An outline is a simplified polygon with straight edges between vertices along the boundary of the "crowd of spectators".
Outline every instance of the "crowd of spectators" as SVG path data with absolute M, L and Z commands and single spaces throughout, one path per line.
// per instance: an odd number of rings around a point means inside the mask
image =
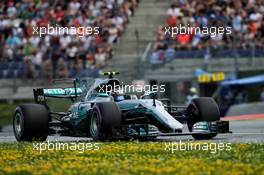
M 241 53 L 247 56 L 252 53 L 247 49 L 254 48 L 256 50 L 261 52 L 260 56 L 264 56 L 263 48 L 264 46 L 264 0 L 180 0 L 173 2 L 167 12 L 166 27 L 173 27 L 181 25 L 192 27 L 232 27 L 232 34 L 229 35 L 225 34 L 218 34 L 214 37 L 205 34 L 192 32 L 189 34 L 178 34 L 173 37 L 164 31 L 164 27 L 159 27 L 157 31 L 157 38 L 153 48 L 153 51 L 150 57 L 150 61 L 153 63 L 161 63 L 165 61 L 169 61 L 177 57 L 205 57 L 212 56 L 214 50 L 220 51 L 219 57 L 231 56 L 232 52 L 227 52 L 235 48 L 242 51 L 238 53 Z
M 132 16 L 138 5 L 138 0 L 44 0 L 6 0 L 0 2 L 0 78 L 22 78 L 26 79 L 39 78 L 44 78 L 48 79 L 55 78 L 61 78 L 81 76 L 97 76 L 99 72 L 111 58 L 113 44 L 117 42 L 119 37 L 124 31 L 126 26 L 129 22 L 129 17 Z M 48 25 L 66 27 L 95 27 L 99 27 L 99 34 L 95 35 L 89 35 L 82 37 L 75 35 L 48 35 L 42 36 L 34 35 L 33 26 L 39 27 L 48 26 Z

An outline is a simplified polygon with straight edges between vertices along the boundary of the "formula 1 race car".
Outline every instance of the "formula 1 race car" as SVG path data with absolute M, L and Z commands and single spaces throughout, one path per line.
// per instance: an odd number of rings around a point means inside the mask
M 97 141 L 138 138 L 154 138 L 158 136 L 167 136 L 190 135 L 197 139 L 209 139 L 214 137 L 219 133 L 229 133 L 229 123 L 226 121 L 220 121 L 219 109 L 215 101 L 211 98 L 205 97 L 193 99 L 191 103 L 187 106 L 171 106 L 169 100 L 163 99 L 157 100 L 157 92 L 147 92 L 138 99 L 136 95 L 132 94 L 113 92 L 109 91 L 109 87 L 120 85 L 120 81 L 112 76 L 118 72 L 105 72 L 109 77 L 105 79 L 72 79 L 73 87 L 59 88 L 43 88 L 33 89 L 35 104 L 23 104 L 16 107 L 13 117 L 13 123 L 14 135 L 18 141 L 45 141 L 48 135 L 54 135 L 84 137 L 90 137 Z M 46 103 L 48 98 L 71 99 L 73 103 L 66 112 L 53 112 Z M 183 132 L 183 123 L 187 123 L 189 132 Z M 70 81 L 68 80 L 59 80 L 62 81 Z

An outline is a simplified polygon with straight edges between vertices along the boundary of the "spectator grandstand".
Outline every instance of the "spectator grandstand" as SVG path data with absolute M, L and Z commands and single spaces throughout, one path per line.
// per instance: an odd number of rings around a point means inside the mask
M 69 1 L 63 0 L 5 0 L 0 2 L 0 79 L 10 79 L 15 78 L 26 79 L 43 78 L 47 79 L 72 77 L 81 76 L 88 76 L 97 77 L 99 72 L 107 63 L 111 59 L 113 44 L 116 43 L 124 31 L 126 26 L 129 22 L 129 17 L 132 16 L 138 5 L 138 0 L 73 0 Z M 64 27 L 95 26 L 99 27 L 99 34 L 81 37 L 77 35 L 47 35 L 40 37 L 33 34 L 33 26 L 46 26 L 53 25 Z
M 208 1 L 198 0 L 178 0 L 180 1 L 175 1 L 167 11 L 167 18 L 165 26 L 173 27 L 181 25 L 193 27 L 225 27 L 229 26 L 232 27 L 232 35 L 219 34 L 214 37 L 208 35 L 204 35 L 200 33 L 179 34 L 172 37 L 164 32 L 164 27 L 160 26 L 157 31 L 157 38 L 154 44 L 153 49 L 150 55 L 150 63 L 157 64 L 171 61 L 176 58 L 206 58 L 211 57 L 216 58 L 247 57 L 264 57 L 264 52 L 263 48 L 264 42 L 264 0 L 237 0 L 233 1 L 215 0 Z

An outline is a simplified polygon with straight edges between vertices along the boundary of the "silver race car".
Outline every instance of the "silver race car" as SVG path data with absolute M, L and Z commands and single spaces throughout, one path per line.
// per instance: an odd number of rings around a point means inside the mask
M 229 133 L 229 123 L 226 121 L 220 121 L 220 118 L 218 106 L 212 98 L 205 97 L 193 99 L 191 103 L 187 106 L 172 106 L 169 100 L 163 99 L 157 99 L 157 92 L 147 92 L 138 99 L 136 95 L 109 91 L 109 88 L 120 84 L 119 80 L 112 77 L 118 72 L 106 72 L 109 78 L 92 80 L 84 79 L 72 79 L 73 84 L 72 87 L 58 88 L 45 88 L 33 89 L 35 104 L 25 104 L 17 106 L 13 115 L 13 127 L 15 136 L 18 141 L 32 141 L 36 140 L 45 141 L 48 135 L 58 134 L 62 136 L 91 137 L 95 140 L 115 140 L 136 138 L 143 139 L 154 138 L 158 136 L 167 136 L 190 135 L 197 139 L 209 139 L 214 137 L 219 133 Z M 47 103 L 47 98 L 60 98 L 61 100 L 72 99 L 72 104 L 67 111 L 57 112 L 51 110 Z M 187 124 L 189 132 L 183 132 L 184 124 Z

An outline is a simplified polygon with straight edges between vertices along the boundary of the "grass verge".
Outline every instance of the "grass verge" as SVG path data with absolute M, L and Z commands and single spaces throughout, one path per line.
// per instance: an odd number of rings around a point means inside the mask
M 15 107 L 16 109 L 16 104 L 0 103 L 0 126 L 8 125 L 12 123 L 12 116 L 11 118 L 13 111 L 14 113 Z
M 243 174 L 264 174 L 264 144 L 241 144 L 237 143 L 231 144 L 231 151 L 218 151 L 214 154 L 209 151 L 200 151 L 196 150 L 188 151 L 177 151 L 173 152 L 166 150 L 166 142 L 135 142 L 99 143 L 99 150 L 87 150 L 82 153 L 76 151 L 62 150 L 44 151 L 41 153 L 33 148 L 32 143 L 0 143 L 0 174 L 76 174 L 160 174 L 184 174 L 188 175 L 195 174 L 230 174 L 234 175 Z

